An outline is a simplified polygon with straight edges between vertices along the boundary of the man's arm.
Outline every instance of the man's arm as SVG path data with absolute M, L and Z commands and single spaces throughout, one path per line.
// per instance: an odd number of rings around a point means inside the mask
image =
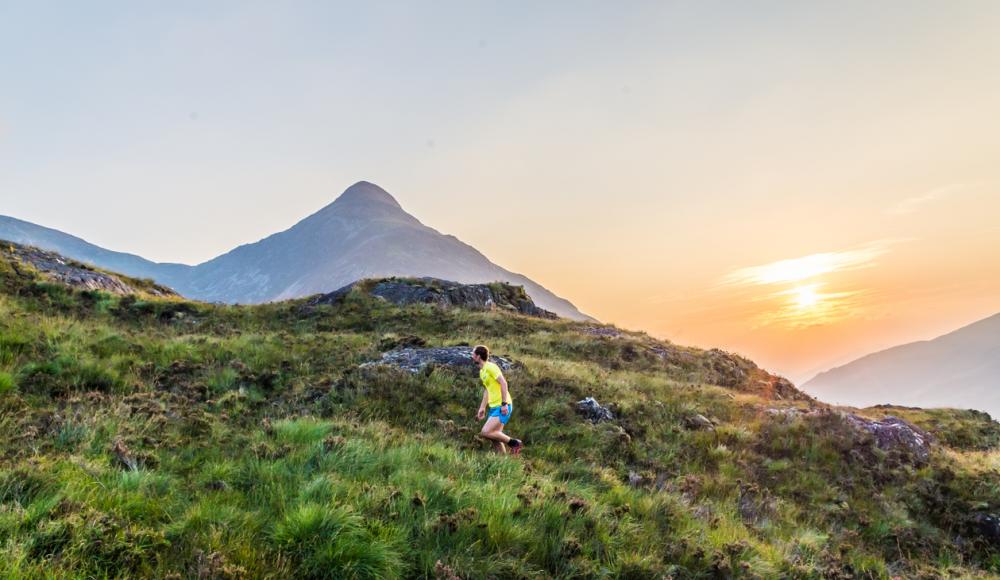
M 488 405 L 488 390 L 484 388 L 483 393 L 483 395 L 481 403 L 479 410 L 484 412 L 486 409 Z
M 504 376 L 501 373 L 498 377 L 501 387 L 501 403 L 509 403 L 509 399 L 508 386 L 507 382 Z

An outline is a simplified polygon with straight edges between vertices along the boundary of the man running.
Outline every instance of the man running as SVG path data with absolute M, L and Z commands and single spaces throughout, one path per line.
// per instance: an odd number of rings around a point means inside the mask
M 523 448 L 523 444 L 520 440 L 510 437 L 503 433 L 503 428 L 509 421 L 512 411 L 512 401 L 509 391 L 508 384 L 498 365 L 489 361 L 489 351 L 486 346 L 480 345 L 473 349 L 472 360 L 480 367 L 480 378 L 484 386 L 484 391 L 482 401 L 477 413 L 477 420 L 489 417 L 479 433 L 482 437 L 493 441 L 495 452 L 502 454 L 506 454 L 505 444 L 509 445 L 512 454 L 518 455 Z

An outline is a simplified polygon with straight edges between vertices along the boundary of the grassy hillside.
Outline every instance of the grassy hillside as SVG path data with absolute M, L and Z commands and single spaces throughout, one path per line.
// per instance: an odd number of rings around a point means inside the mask
M 774 412 L 818 406 L 774 391 L 775 378 L 745 363 L 745 380 L 730 380 L 735 358 L 656 341 L 645 335 L 594 329 L 583 323 L 424 306 L 396 307 L 357 291 L 335 305 L 309 306 L 304 300 L 249 307 L 209 305 L 145 293 L 118 295 L 57 284 L 9 252 L 0 252 L 0 577 L 166 577 L 504 578 L 921 577 L 989 576 L 1000 572 L 1000 556 L 973 516 L 1000 511 L 998 425 L 979 413 L 891 409 L 891 413 L 927 428 L 937 439 L 928 461 L 878 449 L 836 413 Z M 442 346 L 483 342 L 518 364 L 508 375 L 517 408 L 508 429 L 528 443 L 522 458 L 496 456 L 476 436 L 475 411 L 482 393 L 473 372 L 435 367 L 414 375 L 386 367 L 358 367 L 399 344 Z M 617 419 L 593 425 L 577 413 L 574 403 L 588 395 L 611 407 Z M 715 422 L 715 429 L 698 429 L 691 419 L 700 414 Z M 867 409 L 862 414 L 880 418 L 886 409 Z

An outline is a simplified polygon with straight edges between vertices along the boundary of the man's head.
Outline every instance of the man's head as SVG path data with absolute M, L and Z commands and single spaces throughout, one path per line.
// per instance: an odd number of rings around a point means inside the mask
M 486 346 L 482 345 L 477 345 L 473 350 L 472 358 L 474 362 L 480 366 L 489 360 L 489 350 Z

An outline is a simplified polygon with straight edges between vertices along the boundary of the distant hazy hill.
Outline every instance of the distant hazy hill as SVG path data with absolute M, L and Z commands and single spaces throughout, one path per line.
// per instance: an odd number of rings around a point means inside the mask
M 978 409 L 988 412 L 995 417 L 1000 416 L 1000 313 L 932 340 L 910 343 L 875 353 L 820 374 L 802 386 L 804 390 L 828 402 L 862 405 L 889 403 L 928 407 L 941 406 Z
M 257 303 L 329 292 L 359 279 L 388 276 L 427 276 L 467 283 L 501 281 L 522 285 L 539 306 L 568 318 L 589 319 L 573 305 L 524 276 L 509 271 L 495 264 L 474 248 L 452 236 L 443 234 L 425 225 L 404 210 L 392 196 L 376 185 L 362 181 L 350 187 L 332 203 L 288 229 L 251 244 L 244 245 L 198 266 L 155 263 L 134 255 L 109 251 L 67 234 L 0 215 L 0 238 L 57 251 L 71 258 L 138 277 L 147 277 L 169 286 L 186 296 L 200 300 L 236 303 Z
M 170 285 L 167 280 L 174 281 L 184 276 L 192 268 L 186 264 L 156 263 L 132 254 L 108 250 L 66 233 L 7 216 L 0 215 L 0 239 L 7 240 L 56 252 L 66 257 L 139 278 L 153 278 Z

